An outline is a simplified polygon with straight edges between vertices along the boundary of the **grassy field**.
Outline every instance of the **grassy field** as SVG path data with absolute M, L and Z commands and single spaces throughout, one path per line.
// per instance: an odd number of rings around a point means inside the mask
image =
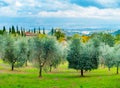
M 80 72 L 75 70 L 69 69 L 67 68 L 67 64 L 63 64 L 59 66 L 59 68 L 53 70 L 51 73 L 47 72 L 43 72 L 43 76 L 42 78 L 38 78 L 38 69 L 28 66 L 29 67 L 18 68 L 14 70 L 16 71 L 10 71 L 10 69 L 9 65 L 5 64 L 4 65 L 2 61 L 0 61 L 0 88 L 120 88 L 120 74 L 118 75 L 114 74 L 116 73 L 116 69 L 114 68 L 110 69 L 112 70 L 110 71 L 109 72 L 107 68 L 99 68 L 98 70 L 94 70 L 90 72 L 86 72 L 84 75 L 86 76 L 84 77 L 80 77 Z

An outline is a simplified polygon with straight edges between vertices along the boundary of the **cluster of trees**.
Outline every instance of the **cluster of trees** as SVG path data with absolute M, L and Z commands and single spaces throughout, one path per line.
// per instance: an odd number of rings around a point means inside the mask
M 38 36 L 32 38 L 22 37 L 16 37 L 9 35 L 3 35 L 5 36 L 0 36 L 0 48 L 1 48 L 0 52 L 0 56 L 3 60 L 4 62 L 8 62 L 11 66 L 11 70 L 14 70 L 14 67 L 20 67 L 28 63 L 26 62 L 28 61 L 33 63 L 37 66 L 35 67 L 39 67 L 40 71 L 39 73 L 39 77 L 43 76 L 42 75 L 42 68 L 45 67 L 50 67 L 50 72 L 52 68 L 53 67 L 57 67 L 58 63 L 59 65 L 63 58 L 64 57 L 62 57 L 64 53 L 62 53 L 63 49 L 62 50 L 61 46 L 54 37 L 49 36 L 45 35 L 43 37 L 43 35 L 38 37 Z
M 45 34 L 47 34 L 45 32 L 45 28 L 42 29 L 42 33 L 40 27 L 38 28 L 30 29 L 26 29 L 22 27 L 18 28 L 20 27 L 16 26 L 9 27 L 9 29 L 7 29 L 4 25 L 2 30 L 0 30 L 0 34 L 2 35 L 6 33 L 8 34 L 12 34 L 16 36 L 17 35 L 25 36 L 25 32 L 28 32 L 38 34 L 42 34 L 40 33 Z
M 103 65 L 108 67 L 110 71 L 111 66 L 112 67 L 115 66 L 117 68 L 116 73 L 118 74 L 119 65 L 120 61 L 120 45 L 115 43 L 115 38 L 116 40 L 115 36 L 113 36 L 110 34 L 98 33 L 100 34 L 92 34 L 89 39 L 87 37 L 86 41 L 87 40 L 86 42 L 82 41 L 86 39 L 83 39 L 82 40 L 83 36 L 76 35 L 72 37 L 69 47 L 67 58 L 67 59 L 69 63 L 69 68 L 73 68 L 77 70 L 81 70 L 81 76 L 83 76 L 83 70 L 88 71 L 88 70 L 97 69 L 99 65 L 99 64 L 103 64 Z
M 28 61 L 36 65 L 39 69 L 39 77 L 41 77 L 43 68 L 49 68 L 51 72 L 52 67 L 57 67 L 62 61 L 67 60 L 69 64 L 69 68 L 72 68 L 77 70 L 81 70 L 81 76 L 83 76 L 84 72 L 89 70 L 96 69 L 98 68 L 100 64 L 108 67 L 109 71 L 111 67 L 115 66 L 117 70 L 117 75 L 118 73 L 118 72 L 120 61 L 120 53 L 119 55 L 120 49 L 120 35 L 114 36 L 110 35 L 112 34 L 104 33 L 98 33 L 87 36 L 85 35 L 80 36 L 79 34 L 76 34 L 67 38 L 63 30 L 57 29 L 52 29 L 50 33 L 48 34 L 49 35 L 45 34 L 45 30 L 43 30 L 43 33 L 29 38 L 27 37 L 15 36 L 7 34 L 3 35 L 0 35 L 0 56 L 3 60 L 4 61 L 9 63 L 10 65 L 11 63 L 11 69 L 14 70 L 14 67 L 19 67 L 27 64 Z M 62 43 L 58 41 L 62 41 L 67 43 L 66 45 L 60 44 Z M 13 33 L 13 29 L 15 29 L 13 27 L 11 33 Z M 34 33 L 36 33 L 36 29 L 34 29 Z M 4 33 L 5 31 L 6 30 L 4 26 Z M 40 30 L 39 28 L 39 32 L 40 34 Z

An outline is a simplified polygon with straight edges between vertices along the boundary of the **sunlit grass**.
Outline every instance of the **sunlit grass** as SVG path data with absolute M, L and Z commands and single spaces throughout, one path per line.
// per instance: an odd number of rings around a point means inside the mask
M 120 88 L 120 74 L 118 75 L 116 75 L 116 68 L 112 68 L 109 72 L 107 68 L 100 68 L 96 70 L 93 70 L 89 72 L 85 72 L 84 77 L 80 77 L 80 72 L 72 69 L 68 69 L 67 67 L 67 63 L 63 63 L 65 64 L 61 64 L 57 69 L 52 69 L 54 70 L 50 73 L 51 72 L 43 72 L 43 77 L 41 78 L 38 77 L 38 74 L 39 70 L 30 66 L 26 67 L 19 68 L 15 69 L 16 70 L 12 72 L 10 69 L 10 66 L 9 68 L 4 65 L 0 71 L 0 88 Z M 1 68 L 1 64 L 3 65 L 3 63 L 1 63 L 0 62 L 0 66 Z

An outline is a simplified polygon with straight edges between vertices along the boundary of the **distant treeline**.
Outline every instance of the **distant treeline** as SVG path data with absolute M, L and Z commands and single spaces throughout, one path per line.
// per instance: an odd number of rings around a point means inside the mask
M 4 25 L 3 27 L 0 31 L 0 34 L 8 33 L 11 34 L 17 34 L 23 36 L 24 36 L 25 31 L 26 32 L 37 33 L 42 34 L 40 33 L 45 34 L 45 28 L 41 29 L 40 27 L 38 28 L 30 29 L 26 29 L 22 27 L 19 28 L 18 26 L 12 26 L 8 28 L 10 29 L 7 29 Z M 41 31 L 42 29 L 42 33 Z M 7 30 L 8 30 L 8 31 L 7 32 Z

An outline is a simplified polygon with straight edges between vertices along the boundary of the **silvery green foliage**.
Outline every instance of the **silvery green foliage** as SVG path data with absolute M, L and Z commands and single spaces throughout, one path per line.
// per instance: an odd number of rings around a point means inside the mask
M 61 51 L 59 50 L 60 48 L 59 49 L 59 44 L 57 44 L 56 39 L 47 37 L 48 38 L 40 38 L 36 37 L 35 39 L 34 37 L 34 58 L 35 62 L 40 63 L 42 64 L 40 65 L 48 65 L 53 64 L 54 66 L 54 64 L 59 62 L 61 55 Z
M 114 53 L 113 51 L 114 55 L 114 61 L 116 66 L 119 66 L 120 62 L 120 45 L 115 45 L 114 48 Z
M 58 52 L 58 49 L 56 44 L 56 40 L 52 38 L 48 37 L 38 38 L 40 37 L 35 37 L 34 40 L 34 52 L 33 56 L 34 54 L 34 59 L 33 60 L 36 66 L 37 65 L 38 66 L 40 70 L 39 75 L 40 78 L 42 75 L 42 69 L 43 67 L 51 65 L 56 66 L 58 63 L 60 59 L 59 54 L 60 56 L 60 52 Z
M 27 41 L 27 59 L 28 61 L 32 61 L 32 60 L 34 57 L 33 53 L 34 55 L 34 42 L 33 38 L 28 38 Z
M 27 45 L 25 41 L 23 40 L 25 39 L 20 39 L 22 38 L 18 39 L 16 38 L 9 35 L 10 36 L 6 36 L 5 39 L 4 50 L 4 54 L 3 54 L 4 56 L 3 60 L 11 64 L 12 68 L 12 71 L 16 65 L 18 67 L 23 65 L 25 61 L 26 57 L 26 51 L 27 51 L 26 47 Z
M 49 51 L 50 56 L 49 54 L 48 58 L 50 59 L 47 63 L 46 65 L 48 65 L 52 67 L 56 67 L 60 64 L 63 59 L 63 54 L 64 56 L 63 51 L 63 47 L 58 43 L 56 39 L 52 39 L 50 38 L 51 43 L 50 41 L 49 45 L 51 45 L 50 49 L 51 47 L 51 51 Z
M 5 36 L 1 35 L 0 35 L 0 58 L 2 58 L 4 53 L 4 48 L 5 40 Z
M 16 40 L 18 41 L 15 41 L 15 47 L 16 45 L 15 50 L 16 48 L 15 52 L 16 50 L 15 54 L 17 61 L 16 66 L 18 67 L 23 65 L 27 59 L 27 54 L 28 50 L 27 46 L 28 47 L 26 38 L 22 37 Z
M 12 63 L 15 62 L 15 54 L 14 54 L 16 49 L 15 48 L 15 43 L 14 45 L 15 40 L 10 36 L 6 36 L 5 38 L 4 51 L 4 59 L 3 57 L 4 61 L 10 62 L 8 63 Z
M 100 48 L 100 56 L 104 59 L 105 65 L 109 68 L 111 68 L 114 64 L 115 55 L 114 51 L 114 47 L 110 47 L 109 45 L 105 45 L 105 43 L 101 43 Z
M 34 47 L 33 58 L 34 58 L 33 61 L 34 62 L 36 66 L 40 67 L 45 61 L 44 57 L 43 59 L 44 54 L 44 50 L 43 52 L 44 46 L 44 39 L 40 39 L 39 37 L 36 37 L 32 40 L 34 40 L 33 49 Z

